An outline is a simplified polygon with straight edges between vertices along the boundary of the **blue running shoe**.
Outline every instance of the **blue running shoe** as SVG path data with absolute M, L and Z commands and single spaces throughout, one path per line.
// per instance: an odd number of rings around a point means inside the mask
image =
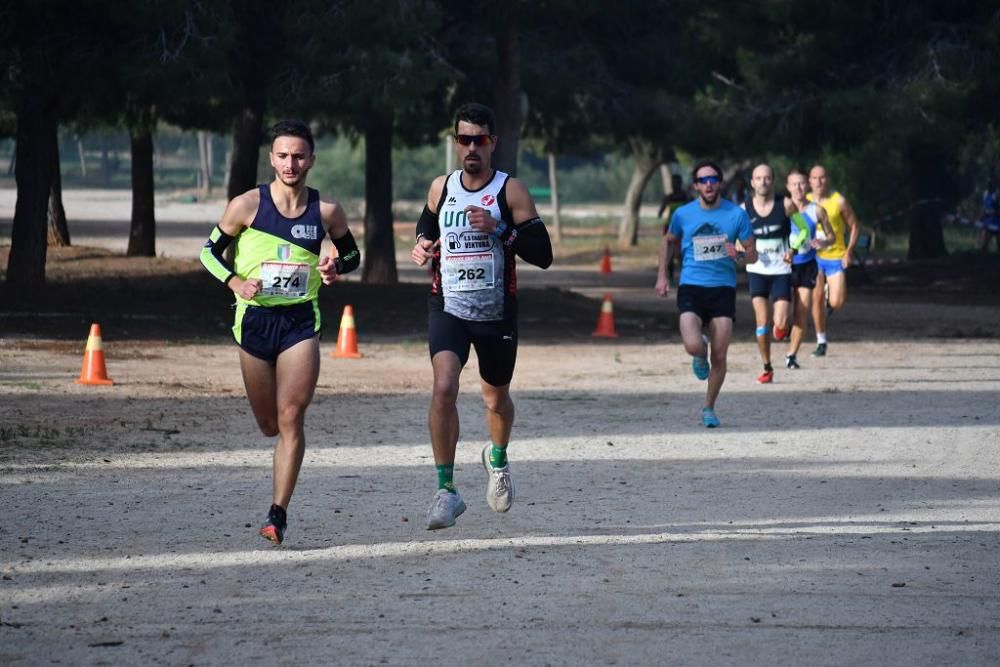
M 702 411 L 702 420 L 705 427 L 710 428 L 715 428 L 721 426 L 720 422 L 715 414 L 713 409 L 705 407 Z
M 695 377 L 699 380 L 706 381 L 710 373 L 710 365 L 708 359 L 703 357 L 692 357 L 692 370 Z

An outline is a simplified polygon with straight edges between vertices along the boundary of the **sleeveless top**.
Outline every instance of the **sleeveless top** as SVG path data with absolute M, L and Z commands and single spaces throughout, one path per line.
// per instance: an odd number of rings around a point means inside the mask
M 820 250 L 818 256 L 822 259 L 840 259 L 846 254 L 845 231 L 845 223 L 841 213 L 841 205 L 845 199 L 839 192 L 835 191 L 819 203 L 826 211 L 834 236 L 833 244 Z M 811 193 L 806 195 L 809 201 L 816 201 Z M 824 238 L 821 228 L 818 237 Z
M 492 321 L 505 319 L 509 311 L 508 299 L 516 293 L 516 275 L 513 251 L 492 234 L 475 230 L 468 222 L 465 208 L 471 204 L 487 210 L 492 217 L 513 226 L 512 216 L 506 201 L 506 185 L 509 175 L 500 171 L 495 171 L 491 180 L 480 189 L 472 191 L 465 188 L 462 181 L 463 170 L 456 170 L 447 179 L 438 209 L 440 236 L 440 256 L 435 259 L 432 293 L 443 297 L 444 311 L 463 320 L 476 321 Z
M 789 249 L 790 222 L 784 211 L 784 205 L 775 198 L 772 208 L 768 215 L 762 217 L 753 206 L 752 196 L 745 203 L 747 213 L 750 219 L 756 243 L 755 243 L 759 258 L 757 262 L 745 266 L 748 272 L 766 275 L 775 275 L 790 274 L 791 266 L 784 261 Z
M 791 233 L 790 244 L 795 250 L 792 261 L 793 265 L 804 264 L 814 260 L 817 254 L 816 249 L 811 246 L 810 241 L 817 237 L 817 204 L 810 202 L 803 212 L 793 214 L 791 221 L 792 232 Z
M 263 288 L 252 300 L 247 301 L 237 296 L 237 307 L 290 305 L 317 299 L 321 280 L 317 267 L 323 241 L 326 231 L 321 221 L 319 192 L 309 187 L 306 210 L 297 218 L 287 218 L 280 213 L 272 199 L 269 185 L 259 185 L 260 201 L 254 221 L 240 233 L 237 239 L 233 270 L 242 279 L 261 279 Z

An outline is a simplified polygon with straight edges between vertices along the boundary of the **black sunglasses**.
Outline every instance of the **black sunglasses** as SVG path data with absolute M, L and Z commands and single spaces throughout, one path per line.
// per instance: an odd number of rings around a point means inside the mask
M 464 146 L 468 146 L 473 143 L 477 146 L 485 146 L 491 144 L 493 141 L 493 136 L 488 134 L 467 135 L 465 134 L 456 134 L 455 139 L 458 143 Z

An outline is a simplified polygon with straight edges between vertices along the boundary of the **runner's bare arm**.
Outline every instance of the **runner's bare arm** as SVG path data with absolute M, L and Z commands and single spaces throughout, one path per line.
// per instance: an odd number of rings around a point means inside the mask
M 834 232 L 828 216 L 825 210 L 820 206 L 816 206 L 817 223 L 822 227 L 825 237 L 822 241 L 818 239 L 813 239 L 811 243 L 816 248 L 827 247 L 835 242 Z
M 739 242 L 743 247 L 744 251 L 744 259 L 746 264 L 752 264 L 758 261 L 759 257 L 756 248 L 756 242 L 755 237 L 752 235 L 746 239 L 740 239 Z
M 840 205 L 842 217 L 849 228 L 850 232 L 847 242 L 845 254 L 842 263 L 845 269 L 849 266 L 854 248 L 857 242 L 860 232 L 860 223 L 854 210 L 847 199 L 842 197 Z
M 360 265 L 360 253 L 355 240 L 348 226 L 346 214 L 342 206 L 337 200 L 329 199 L 321 199 L 320 206 L 321 219 L 325 229 L 331 238 L 337 251 L 337 258 L 328 255 L 321 258 L 317 266 L 323 283 L 328 285 L 333 283 L 338 275 L 344 274 L 354 270 Z
M 261 285 L 259 280 L 245 281 L 235 274 L 232 266 L 224 259 L 224 251 L 243 230 L 253 222 L 259 205 L 259 191 L 254 189 L 236 197 L 228 204 L 220 222 L 212 232 L 202 249 L 200 259 L 206 269 L 243 299 L 251 299 L 259 292 Z
M 440 236 L 440 229 L 438 223 L 438 212 L 437 208 L 447 180 L 447 175 L 442 175 L 434 179 L 429 189 L 426 204 L 416 225 L 416 242 L 410 256 L 418 266 L 423 266 L 434 257 L 434 247 Z
M 658 268 L 657 279 L 655 287 L 656 292 L 662 296 L 666 296 L 669 292 L 670 287 L 667 272 L 667 267 L 672 263 L 675 253 L 677 237 L 668 231 L 662 237 L 660 247 L 658 253 Z

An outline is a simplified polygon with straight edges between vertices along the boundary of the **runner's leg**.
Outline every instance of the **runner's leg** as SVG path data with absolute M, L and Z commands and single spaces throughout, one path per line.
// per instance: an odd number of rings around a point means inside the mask
M 812 291 L 812 301 L 811 305 L 812 317 L 815 331 L 817 334 L 825 334 L 826 328 L 825 329 L 826 321 L 825 286 L 827 281 L 827 277 L 823 271 L 818 271 L 817 275 L 815 288 Z
M 728 317 L 714 317 L 709 323 L 709 334 L 711 342 L 711 369 L 708 381 L 706 400 L 706 407 L 714 409 L 715 403 L 725 379 L 728 347 L 732 336 L 733 320 Z
M 274 503 L 287 509 L 298 478 L 305 450 L 304 421 L 305 412 L 314 395 L 319 373 L 319 337 L 315 336 L 298 343 L 279 354 L 276 365 L 277 392 L 276 399 L 279 439 L 274 451 Z
M 254 356 L 239 347 L 240 366 L 249 403 L 259 428 L 264 435 L 270 437 L 278 435 L 277 403 L 276 398 L 276 376 L 275 367 L 266 361 Z
M 811 306 L 813 289 L 803 287 L 799 287 L 794 289 L 793 298 L 795 301 L 793 308 L 793 323 L 792 327 L 790 345 L 788 354 L 794 356 L 796 355 L 803 341 L 807 324 L 807 314 Z
M 684 312 L 680 314 L 679 323 L 679 328 L 685 350 L 690 355 L 696 357 L 707 357 L 708 353 L 702 334 L 702 330 L 703 324 L 701 318 L 692 312 Z
M 482 393 L 486 410 L 486 421 L 492 442 L 497 445 L 506 446 L 509 442 L 510 436 L 515 415 L 514 405 L 509 392 L 510 385 L 496 386 L 491 385 L 481 380 Z
M 840 271 L 840 272 L 826 278 L 829 285 L 829 307 L 835 311 L 841 309 L 846 302 L 847 290 L 846 271 Z
M 436 465 L 453 465 L 459 434 L 459 417 L 457 407 L 457 399 L 459 388 L 459 380 L 462 367 L 458 354 L 444 349 L 432 357 L 433 383 L 432 396 L 428 419 L 432 449 Z
M 770 332 L 768 329 L 768 305 L 769 301 L 767 297 L 759 296 L 752 297 L 752 305 L 754 312 L 757 330 L 759 331 L 763 329 L 765 333 L 762 335 L 756 335 L 756 339 L 761 359 L 764 364 L 770 364 Z

